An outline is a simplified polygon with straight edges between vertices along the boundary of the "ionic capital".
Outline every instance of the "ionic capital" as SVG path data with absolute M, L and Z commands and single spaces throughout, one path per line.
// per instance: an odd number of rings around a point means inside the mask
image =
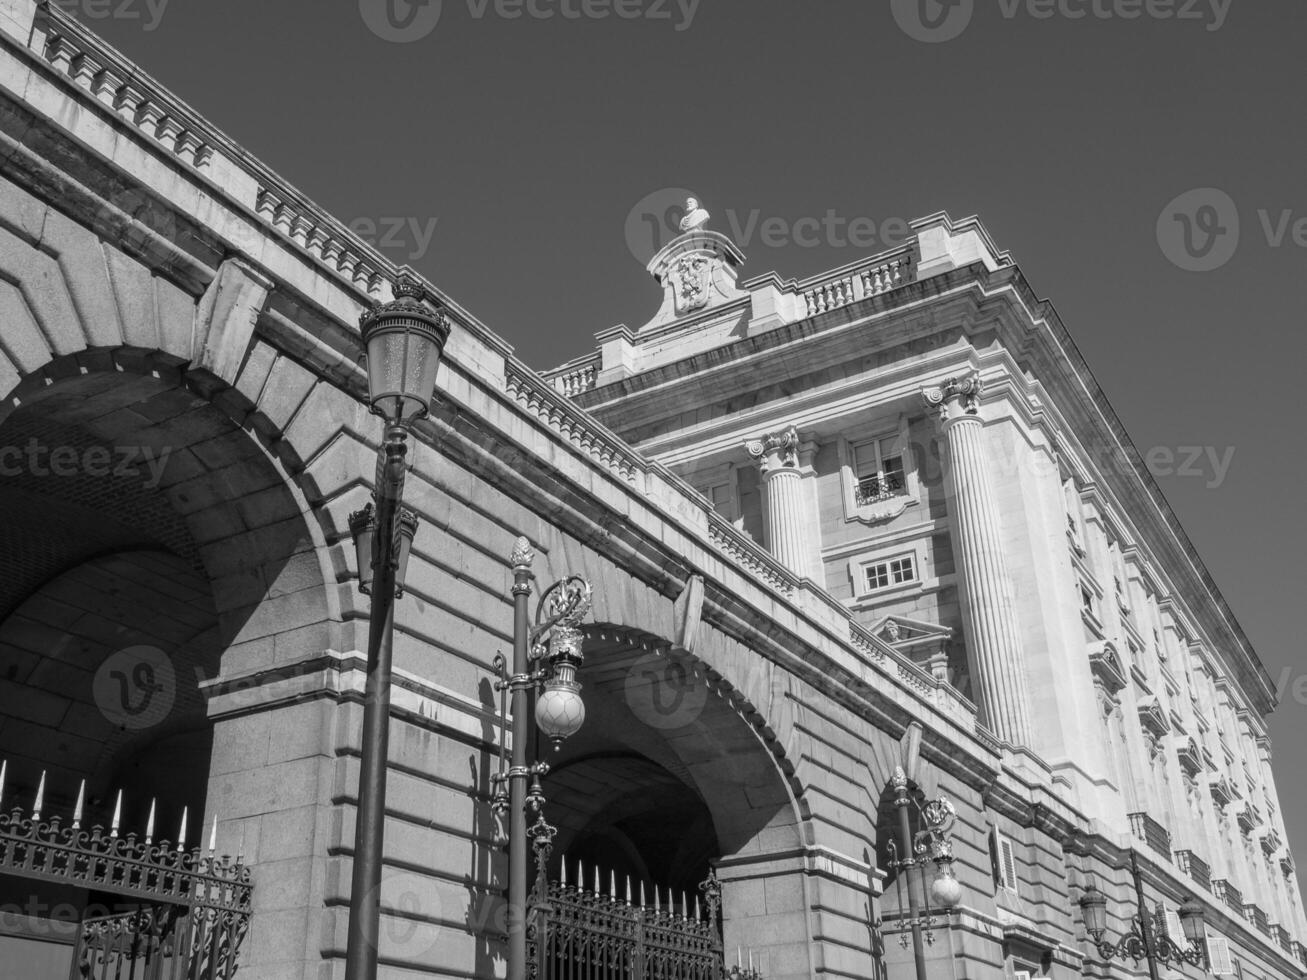
M 800 442 L 796 427 L 792 425 L 785 429 L 766 434 L 760 439 L 747 442 L 746 448 L 751 457 L 759 461 L 761 471 L 764 475 L 780 469 L 789 468 L 797 468 L 799 464 L 798 453 Z
M 941 423 L 979 415 L 979 399 L 983 389 L 983 383 L 978 371 L 966 376 L 946 378 L 939 386 L 924 388 L 922 393 L 925 401 L 929 407 L 938 409 Z

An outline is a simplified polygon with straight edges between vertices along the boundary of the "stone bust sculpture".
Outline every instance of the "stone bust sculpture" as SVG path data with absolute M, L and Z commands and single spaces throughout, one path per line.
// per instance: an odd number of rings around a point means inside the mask
M 696 198 L 687 198 L 685 209 L 686 213 L 680 223 L 680 229 L 682 233 L 698 229 L 704 226 L 710 218 L 709 212 L 702 208 Z

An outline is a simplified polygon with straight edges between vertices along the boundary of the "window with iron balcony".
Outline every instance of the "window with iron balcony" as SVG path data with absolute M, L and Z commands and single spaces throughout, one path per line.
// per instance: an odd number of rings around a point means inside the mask
M 907 494 L 907 480 L 901 443 L 899 437 L 888 437 L 855 444 L 853 448 L 855 475 L 855 502 L 858 507 L 867 506 Z
M 1130 825 L 1134 836 L 1145 843 L 1155 852 L 1169 860 L 1171 859 L 1171 836 L 1166 827 L 1145 812 L 1129 814 Z

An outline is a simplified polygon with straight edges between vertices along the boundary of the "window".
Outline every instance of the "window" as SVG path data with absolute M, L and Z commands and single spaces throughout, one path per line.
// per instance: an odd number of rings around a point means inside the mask
M 736 516 L 734 512 L 734 495 L 731 483 L 727 482 L 711 486 L 707 495 L 716 511 L 729 520 L 733 520 Z
M 1014 849 L 1011 841 L 1004 836 L 998 829 L 994 828 L 991 834 L 991 845 L 996 885 L 1014 892 L 1018 890 L 1017 868 Z
M 1141 651 L 1138 645 L 1131 639 L 1127 639 L 1127 645 L 1131 663 L 1135 665 L 1140 665 L 1141 661 Z
M 917 581 L 916 565 L 914 555 L 904 555 L 865 566 L 865 578 L 867 591 L 874 591 L 912 582 Z
M 1206 942 L 1211 974 L 1219 976 L 1230 976 L 1236 974 L 1227 938 L 1214 935 L 1211 931 L 1206 931 Z
M 896 436 L 856 444 L 853 448 L 855 488 L 855 502 L 858 507 L 907 494 L 907 485 L 901 439 Z
M 1096 620 L 1098 619 L 1096 598 L 1092 589 L 1087 585 L 1082 582 L 1079 586 L 1080 596 L 1082 611 L 1088 614 Z

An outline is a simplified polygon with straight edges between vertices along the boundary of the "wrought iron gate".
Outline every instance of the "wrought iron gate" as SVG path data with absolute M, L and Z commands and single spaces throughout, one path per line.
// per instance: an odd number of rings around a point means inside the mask
M 534 964 L 536 980 L 722 980 L 724 973 L 722 944 L 713 906 L 707 919 L 697 917 L 689 910 L 643 908 L 617 897 L 559 883 L 549 883 L 547 902 L 536 904 L 529 940 L 529 960 Z
M 41 820 L 44 777 L 29 815 L 20 808 L 0 814 L 0 875 L 52 882 L 112 897 L 120 911 L 81 920 L 70 980 L 228 980 L 235 975 L 236 954 L 249 924 L 252 888 L 248 868 L 228 858 L 215 856 L 213 836 L 207 851 L 154 840 L 152 825 L 140 841 L 135 833 L 120 836 L 117 815 L 107 831 L 99 825 L 88 831 L 81 828 L 81 793 L 70 826 L 63 827 L 59 816 Z M 3 771 L 0 767 L 0 793 L 3 786 Z

